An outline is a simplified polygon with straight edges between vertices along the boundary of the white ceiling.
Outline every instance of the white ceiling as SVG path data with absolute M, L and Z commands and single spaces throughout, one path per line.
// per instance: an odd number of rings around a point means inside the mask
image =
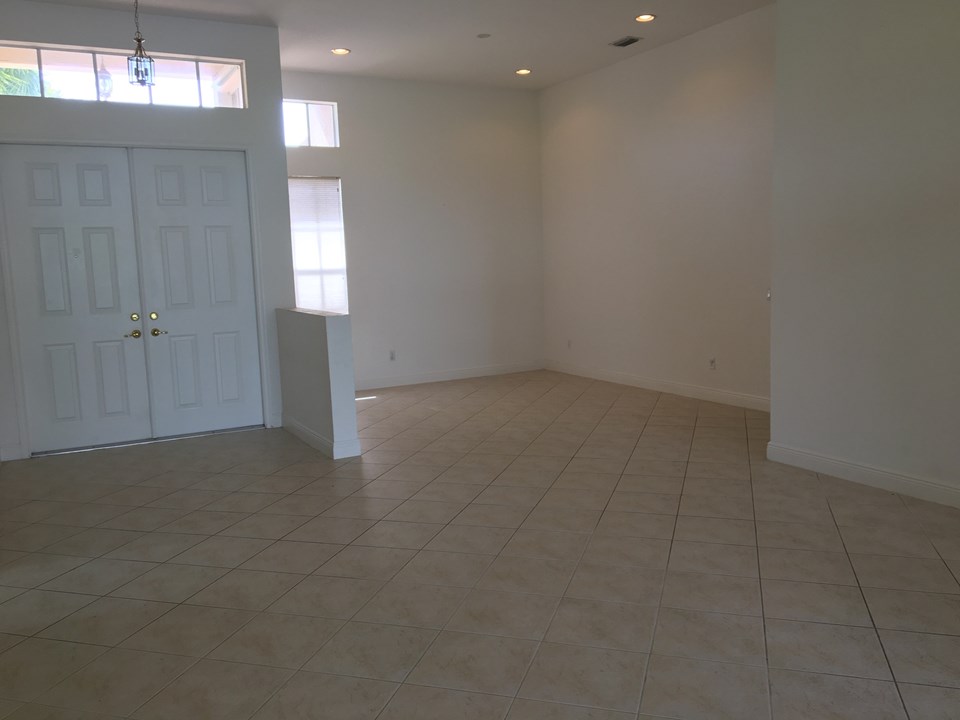
M 770 3 L 773 0 L 141 0 L 141 11 L 239 20 L 279 27 L 282 65 L 288 69 L 537 89 L 546 87 L 619 61 Z M 71 4 L 132 9 L 132 0 L 57 0 Z M 628 48 L 611 47 L 609 43 L 626 35 L 638 35 L 644 40 Z M 142 27 L 151 47 L 162 50 L 162 38 L 151 37 L 148 22 Z M 633 21 L 639 13 L 656 13 L 657 21 L 643 25 Z M 351 55 L 337 58 L 329 52 L 332 47 L 349 47 Z M 525 79 L 515 76 L 513 71 L 521 67 L 533 68 L 534 73 Z M 490 33 L 489 39 L 477 39 L 479 33 Z

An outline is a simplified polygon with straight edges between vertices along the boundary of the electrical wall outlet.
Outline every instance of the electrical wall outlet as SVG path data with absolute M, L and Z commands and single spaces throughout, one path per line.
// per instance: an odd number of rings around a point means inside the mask
M 717 362 L 716 358 L 710 358 L 709 361 L 709 367 L 712 371 L 717 369 Z
M 396 351 L 394 350 L 390 350 L 389 353 L 389 360 L 391 361 L 395 361 L 396 359 Z

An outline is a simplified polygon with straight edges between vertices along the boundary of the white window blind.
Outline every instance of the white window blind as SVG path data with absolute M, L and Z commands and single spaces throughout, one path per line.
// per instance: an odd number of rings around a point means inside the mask
M 348 306 L 345 246 L 339 178 L 289 178 L 289 187 L 296 300 L 299 308 L 347 314 Z

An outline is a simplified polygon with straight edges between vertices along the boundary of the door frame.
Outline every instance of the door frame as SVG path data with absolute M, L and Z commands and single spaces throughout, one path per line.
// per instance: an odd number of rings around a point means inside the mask
M 249 147 L 239 146 L 204 146 L 119 142 L 121 143 L 17 141 L 13 142 L 0 141 L 0 145 L 11 146 L 75 147 L 94 148 L 121 148 L 128 152 L 128 165 L 132 164 L 132 149 L 166 150 L 219 151 L 240 152 L 243 156 L 246 179 L 253 275 L 262 415 L 265 427 L 269 427 L 268 423 L 271 394 L 265 371 L 268 366 L 267 346 L 265 340 L 265 310 L 263 302 L 262 271 L 261 265 L 263 248 L 255 193 L 250 177 Z M 4 461 L 33 457 L 31 441 L 20 351 L 20 332 L 13 290 L 13 274 L 10 262 L 9 233 L 2 187 L 0 187 L 0 261 L 2 265 L 3 297 L 6 309 L 12 372 L 17 405 L 15 409 L 20 440 L 17 456 L 0 458 Z M 130 193 L 134 192 L 132 175 Z M 139 255 L 139 238 L 135 238 L 137 245 Z

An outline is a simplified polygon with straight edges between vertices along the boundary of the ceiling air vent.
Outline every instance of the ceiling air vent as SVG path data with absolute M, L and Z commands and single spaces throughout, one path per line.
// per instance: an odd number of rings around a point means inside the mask
M 634 36 L 626 36 L 622 38 L 610 43 L 611 46 L 620 47 L 627 47 L 634 44 L 638 42 L 641 38 Z

